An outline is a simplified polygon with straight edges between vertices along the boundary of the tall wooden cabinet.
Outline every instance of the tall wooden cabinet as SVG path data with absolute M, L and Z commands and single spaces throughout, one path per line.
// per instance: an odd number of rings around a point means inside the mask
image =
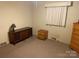
M 74 23 L 73 25 L 73 29 L 71 42 L 70 47 L 74 50 L 79 53 L 79 23 Z

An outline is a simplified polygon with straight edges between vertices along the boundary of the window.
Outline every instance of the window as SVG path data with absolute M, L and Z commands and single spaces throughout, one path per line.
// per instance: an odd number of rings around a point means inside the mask
M 47 8 L 47 22 L 49 23 L 46 23 L 50 25 L 61 26 L 65 26 L 66 16 L 67 7 L 55 7 L 51 8 Z
M 67 8 L 69 6 L 71 6 L 71 2 L 55 2 L 53 3 L 45 4 L 46 10 L 46 14 L 47 12 L 46 17 L 47 23 L 48 25 L 61 26 L 65 26 L 66 22 Z

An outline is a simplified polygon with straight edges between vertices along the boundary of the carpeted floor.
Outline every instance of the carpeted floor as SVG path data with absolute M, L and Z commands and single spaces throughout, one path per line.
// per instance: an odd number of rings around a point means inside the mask
M 6 58 L 4 57 L 9 58 L 54 58 L 57 57 L 55 58 L 63 57 L 67 57 L 65 58 L 69 57 L 67 58 L 74 57 L 79 57 L 79 56 L 76 52 L 71 50 L 68 45 L 61 43 L 57 41 L 46 39 L 48 40 L 40 40 L 34 37 L 30 37 L 32 38 L 28 38 L 28 39 L 18 43 L 19 44 L 13 45 L 9 44 L 5 46 L 0 48 L 0 57 L 3 58 L 3 57 Z

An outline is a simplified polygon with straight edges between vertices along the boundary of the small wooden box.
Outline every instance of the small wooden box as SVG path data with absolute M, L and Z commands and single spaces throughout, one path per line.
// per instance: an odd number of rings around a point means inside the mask
M 46 30 L 38 30 L 38 35 L 36 36 L 40 39 L 44 40 L 48 38 L 48 31 Z

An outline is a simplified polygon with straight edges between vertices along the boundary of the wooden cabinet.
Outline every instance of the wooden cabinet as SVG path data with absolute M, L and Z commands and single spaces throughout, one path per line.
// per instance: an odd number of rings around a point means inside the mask
M 11 44 L 15 44 L 21 41 L 26 39 L 27 38 L 31 37 L 32 35 L 32 28 L 30 27 L 24 27 L 26 28 L 17 29 L 13 31 L 9 31 L 8 35 L 9 33 L 9 40 Z
M 48 38 L 48 31 L 46 30 L 39 30 L 38 33 L 37 37 L 40 39 L 44 40 Z
M 73 29 L 71 42 L 70 47 L 74 50 L 79 53 L 79 23 L 74 23 L 73 25 Z

